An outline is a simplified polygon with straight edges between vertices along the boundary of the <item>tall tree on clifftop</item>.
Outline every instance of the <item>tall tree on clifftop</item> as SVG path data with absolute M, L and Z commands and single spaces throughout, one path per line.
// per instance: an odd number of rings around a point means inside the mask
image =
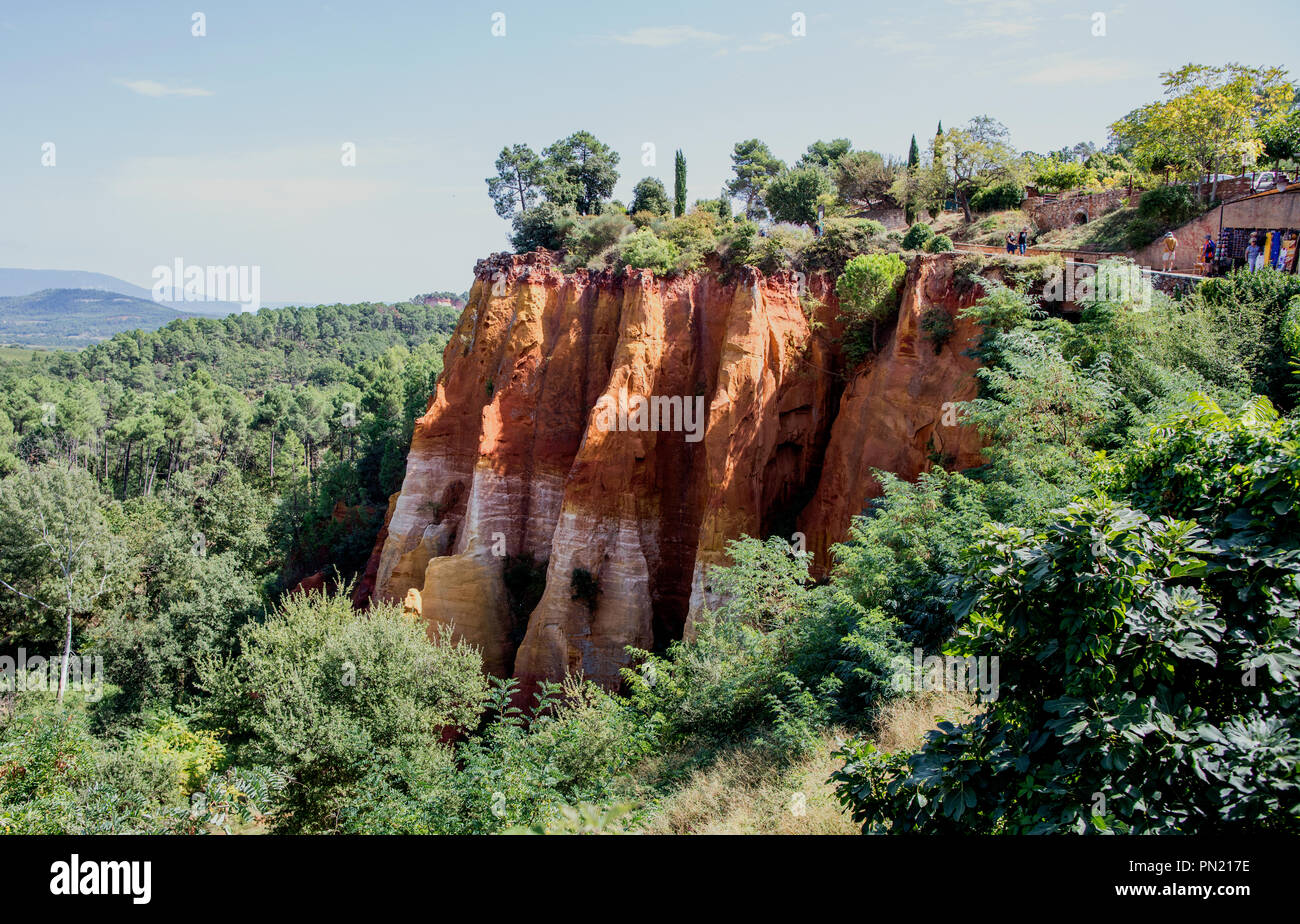
M 571 206 L 581 215 L 599 214 L 604 201 L 611 197 L 619 176 L 616 168 L 620 158 L 618 153 L 586 131 L 579 131 L 543 149 L 542 153 L 545 169 L 542 186 L 549 201 L 561 207 Z
M 767 144 L 756 138 L 735 143 L 731 157 L 735 177 L 727 183 L 726 190 L 729 195 L 745 200 L 745 216 L 751 220 L 758 220 L 766 216 L 762 197 L 767 184 L 785 168 L 785 163 L 773 155 Z
M 628 210 L 630 214 L 644 211 L 663 216 L 668 214 L 670 207 L 665 188 L 661 180 L 653 177 L 646 177 L 637 183 L 633 190 L 633 198 Z
M 919 148 L 915 134 L 912 134 L 907 161 L 907 171 L 903 178 L 905 193 L 900 197 L 903 203 L 905 221 L 909 226 L 914 223 L 916 217 L 915 196 L 912 190 L 912 185 L 916 173 L 920 165 Z
M 675 190 L 674 215 L 679 217 L 685 214 L 686 210 L 687 191 L 686 182 L 686 163 L 683 152 L 679 148 L 675 155 Z
M 531 208 L 540 196 L 544 172 L 543 162 L 527 144 L 515 144 L 503 148 L 495 163 L 496 175 L 485 179 L 497 214 L 502 218 L 510 219 L 517 213 Z

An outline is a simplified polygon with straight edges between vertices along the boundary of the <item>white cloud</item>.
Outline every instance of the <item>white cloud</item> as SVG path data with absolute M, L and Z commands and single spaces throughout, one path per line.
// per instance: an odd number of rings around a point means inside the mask
M 1125 80 L 1142 76 L 1146 70 L 1136 62 L 1126 60 L 1097 58 L 1065 58 L 1054 60 L 1036 69 L 1021 74 L 1016 82 L 1022 84 L 1048 84 L 1053 85 L 1074 83 L 1095 84 Z
M 117 82 L 138 94 L 151 97 L 178 96 L 193 97 L 214 95 L 211 91 L 199 88 L 169 86 L 153 80 L 131 80 L 119 79 Z
M 763 33 L 753 40 L 740 45 L 736 50 L 740 52 L 765 52 L 777 47 L 792 43 L 795 39 L 792 35 L 780 33 Z
M 391 179 L 374 179 L 374 172 L 391 173 L 380 164 L 398 165 L 407 159 L 399 151 L 364 144 L 359 147 L 357 167 L 342 167 L 337 146 L 301 146 L 233 155 L 143 156 L 128 158 L 109 183 L 108 194 L 162 214 L 178 211 L 194 215 L 233 214 L 254 215 L 282 224 L 397 195 L 401 185 Z
M 714 42 L 723 41 L 726 37 L 720 34 L 697 29 L 689 25 L 657 27 L 639 27 L 628 32 L 607 36 L 613 41 L 623 44 L 658 48 L 694 42 Z

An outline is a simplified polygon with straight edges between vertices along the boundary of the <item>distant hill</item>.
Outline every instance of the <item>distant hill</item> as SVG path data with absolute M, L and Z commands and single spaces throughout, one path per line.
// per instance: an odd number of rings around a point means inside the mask
M 152 301 L 152 291 L 103 273 L 71 270 L 47 270 L 16 268 L 0 268 L 0 297 L 6 297 L 30 295 L 48 290 L 73 289 L 106 291 Z M 196 302 L 184 302 L 184 313 L 221 317 L 242 311 L 242 306 L 236 302 Z M 262 306 L 271 308 L 305 304 L 302 302 L 277 302 L 263 301 Z M 154 303 L 169 308 L 169 303 Z
M 0 268 L 0 297 L 28 295 L 50 289 L 84 289 L 105 290 L 146 300 L 151 299 L 152 291 L 106 274 L 72 270 L 49 270 L 14 268 Z
M 171 321 L 191 315 L 169 308 L 147 299 L 100 289 L 74 288 L 55 288 L 28 294 L 0 298 L 0 345 L 36 346 L 75 349 L 106 339 L 119 332 L 135 329 L 156 330 Z M 84 273 L 74 275 L 95 276 L 99 274 Z

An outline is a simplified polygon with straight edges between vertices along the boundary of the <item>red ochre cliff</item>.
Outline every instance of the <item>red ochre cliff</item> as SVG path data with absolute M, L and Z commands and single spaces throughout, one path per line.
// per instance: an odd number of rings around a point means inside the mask
M 873 468 L 913 478 L 941 455 L 956 468 L 980 464 L 979 440 L 971 430 L 954 425 L 949 404 L 975 396 L 974 360 L 962 355 L 978 332 L 955 314 L 979 294 L 952 285 L 953 254 L 918 257 L 908 271 L 898 319 L 872 360 L 849 370 L 837 346 L 836 301 L 830 280 L 814 274 L 803 301 L 795 274 L 764 275 L 751 268 L 658 279 L 648 271 L 563 273 L 545 252 L 480 260 L 467 306 L 444 354 L 444 369 L 425 415 L 417 421 L 403 485 L 371 564 L 374 596 L 417 608 L 432 630 L 446 623 L 482 650 L 486 669 L 530 683 L 575 672 L 609 687 L 618 685 L 628 646 L 650 650 L 681 636 L 704 600 L 704 572 L 725 560 L 725 543 L 741 536 L 802 535 L 819 568 L 827 566 L 827 547 L 845 536 L 850 521 L 880 489 Z M 939 352 L 919 332 L 921 313 L 932 306 L 953 315 L 957 331 Z M 672 400 L 674 429 L 645 429 L 641 396 Z

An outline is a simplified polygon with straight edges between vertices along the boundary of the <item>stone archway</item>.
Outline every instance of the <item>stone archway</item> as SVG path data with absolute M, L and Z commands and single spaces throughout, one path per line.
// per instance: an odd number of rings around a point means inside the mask
M 1089 216 L 1086 210 L 1078 209 L 1071 217 L 1072 224 L 1077 225 L 1082 225 L 1088 223 L 1089 219 Z

